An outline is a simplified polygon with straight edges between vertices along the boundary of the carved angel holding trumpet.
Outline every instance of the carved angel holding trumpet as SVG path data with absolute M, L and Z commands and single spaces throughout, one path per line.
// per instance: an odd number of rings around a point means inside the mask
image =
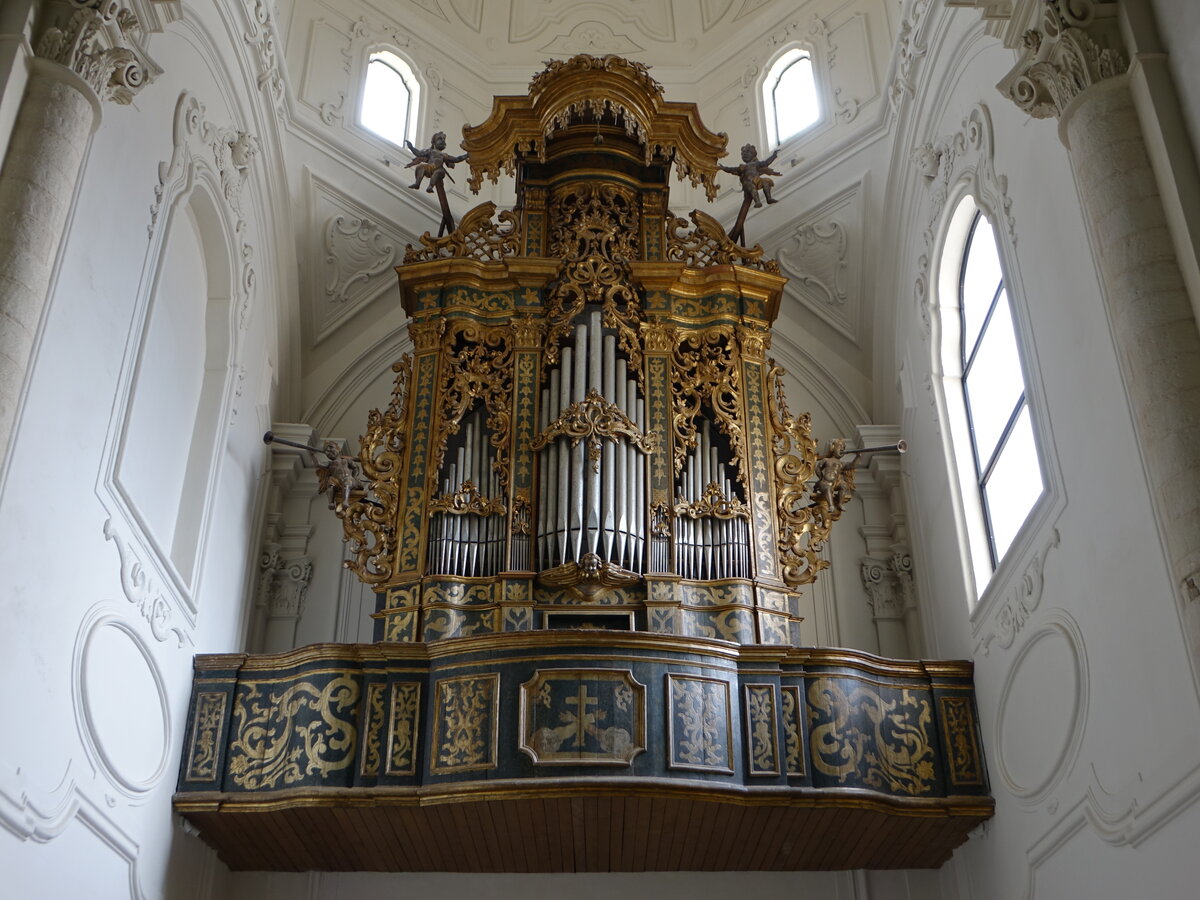
M 359 462 L 354 458 L 342 453 L 340 443 L 333 440 L 325 440 L 321 448 L 280 438 L 269 431 L 264 434 L 263 441 L 267 444 L 276 443 L 308 451 L 308 457 L 315 468 L 318 479 L 318 492 L 329 494 L 329 509 L 336 510 L 348 507 L 355 491 L 366 491 L 366 486 L 362 481 Z M 323 465 L 316 454 L 325 455 L 326 461 Z

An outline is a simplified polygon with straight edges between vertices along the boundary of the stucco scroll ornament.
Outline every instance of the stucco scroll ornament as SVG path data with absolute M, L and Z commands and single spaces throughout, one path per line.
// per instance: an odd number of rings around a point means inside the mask
M 1011 211 L 1012 201 L 1007 192 L 1007 177 L 996 172 L 994 161 L 994 131 L 989 110 L 985 104 L 976 104 L 964 118 L 960 130 L 952 135 L 916 146 L 910 153 L 910 159 L 930 190 L 925 229 L 922 233 L 925 249 L 918 259 L 918 270 L 914 285 L 914 297 L 927 335 L 931 329 L 930 261 L 933 256 L 938 232 L 938 222 L 945 210 L 952 188 L 964 178 L 968 180 L 968 190 L 991 214 L 996 224 L 1004 227 L 1011 245 L 1015 246 L 1017 242 L 1015 219 Z
M 197 173 L 205 172 L 218 182 L 228 212 L 226 220 L 230 228 L 240 239 L 241 269 L 238 287 L 239 299 L 239 326 L 246 327 L 251 297 L 255 289 L 254 248 L 246 238 L 248 228 L 242 207 L 243 189 L 251 173 L 252 162 L 260 144 L 255 136 L 231 127 L 219 127 L 206 119 L 206 106 L 186 90 L 177 99 L 173 124 L 173 148 L 170 160 L 159 163 L 148 234 L 153 238 L 162 209 L 170 207 L 175 198 L 188 192 L 196 182 Z
M 103 531 L 105 539 L 113 542 L 117 550 L 121 566 L 120 578 L 123 591 L 128 601 L 136 607 L 147 622 L 155 639 L 162 642 L 174 639 L 178 647 L 193 643 L 189 635 L 172 623 L 173 617 L 172 605 L 167 596 L 143 566 L 130 545 L 113 523 L 111 518 L 104 522 Z
M 391 268 L 396 263 L 397 249 L 377 223 L 366 217 L 361 218 L 338 214 L 330 217 L 325 226 L 324 243 L 327 276 L 324 291 L 330 304 L 343 304 L 349 299 L 351 290 L 356 284 L 363 283 Z
M 849 237 L 847 230 L 840 222 L 832 219 L 826 222 L 807 222 L 796 228 L 792 234 L 793 247 L 779 251 L 780 262 L 790 277 L 822 294 L 822 299 L 831 306 L 843 306 L 849 297 L 844 281 L 848 270 Z
M 913 96 L 915 92 L 916 72 L 916 63 L 928 53 L 928 45 L 924 33 L 926 14 L 931 5 L 930 0 L 910 0 L 906 14 L 901 22 L 893 68 L 892 78 L 888 90 L 888 99 L 893 110 L 897 109 L 904 98 Z
M 259 57 L 259 74 L 257 80 L 258 88 L 266 90 L 278 113 L 282 114 L 285 96 L 285 77 L 283 72 L 281 56 L 277 49 L 278 42 L 276 26 L 271 11 L 271 4 L 265 0 L 256 0 L 249 27 L 244 36 L 246 42 L 257 50 Z
M 110 100 L 123 105 L 129 104 L 140 90 L 163 72 L 143 49 L 144 31 L 136 15 L 116 0 L 69 0 L 74 11 L 68 20 L 47 28 L 37 46 L 35 55 L 61 64 L 80 76 L 95 92 L 100 100 Z
M 1026 30 L 1021 41 L 1023 56 L 1016 66 L 997 87 L 1034 118 L 1059 117 L 1077 96 L 1093 85 L 1126 72 L 1130 64 L 1122 49 L 1123 45 L 1116 16 L 1117 3 L 1092 0 L 1050 0 L 1045 4 L 1039 29 Z
M 1044 564 L 1050 551 L 1060 545 L 1060 534 L 1055 528 L 1045 546 L 1030 560 L 1020 580 L 993 618 L 988 632 L 976 647 L 981 651 L 987 656 L 994 641 L 1002 648 L 1007 649 L 1012 646 L 1016 638 L 1040 604 L 1044 585 Z

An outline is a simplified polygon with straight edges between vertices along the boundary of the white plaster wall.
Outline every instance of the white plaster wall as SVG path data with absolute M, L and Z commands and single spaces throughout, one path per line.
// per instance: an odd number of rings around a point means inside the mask
M 1150 509 L 1142 466 L 1067 152 L 1058 141 L 1055 122 L 1030 121 L 991 87 L 1010 69 L 1014 57 L 984 37 L 976 12 L 960 11 L 934 17 L 925 90 L 901 130 L 908 148 L 955 133 L 975 103 L 987 104 L 995 130 L 994 171 L 1006 178 L 1016 236 L 1012 291 L 1031 369 L 1030 396 L 1048 463 L 1051 491 L 973 611 L 958 557 L 960 545 L 940 417 L 927 381 L 933 351 L 913 296 L 931 192 L 913 167 L 892 172 L 904 195 L 897 212 L 908 224 L 896 265 L 898 356 L 904 366 L 907 493 L 932 656 L 974 657 L 982 730 L 997 807 L 996 817 L 956 854 L 956 865 L 943 870 L 944 891 L 953 878 L 963 898 L 1184 896 L 1179 863 L 1151 865 L 1143 850 L 1151 844 L 1170 848 L 1186 841 L 1186 825 L 1171 819 L 1177 808 L 1194 809 L 1200 715 L 1170 582 Z
M 0 702 L 5 738 L 0 747 L 0 867 L 5 873 L 4 895 L 24 898 L 205 896 L 214 860 L 204 845 L 179 831 L 170 807 L 181 751 L 193 653 L 237 649 L 242 639 L 248 567 L 258 540 L 260 477 L 266 457 L 261 441 L 278 361 L 279 301 L 286 291 L 290 241 L 279 242 L 265 184 L 279 154 L 254 81 L 243 76 L 235 48 L 249 23 L 219 6 L 187 4 L 186 16 L 149 40 L 149 52 L 166 71 L 127 107 L 106 104 L 102 123 L 91 142 L 37 343 L 21 421 L 0 493 L 0 644 L 7 687 Z M 219 411 L 207 421 L 207 452 L 198 504 L 188 512 L 204 523 L 203 558 L 188 579 L 176 573 L 169 553 L 182 474 L 205 363 L 203 289 L 154 289 L 154 274 L 162 257 L 178 277 L 196 281 L 195 247 L 171 254 L 164 239 L 174 198 L 169 186 L 154 227 L 150 222 L 161 165 L 172 159 L 176 101 L 185 90 L 204 103 L 206 122 L 255 133 L 263 146 L 241 191 L 243 228 L 215 185 L 232 280 L 224 289 L 234 297 L 247 264 L 255 271 L 243 311 L 237 303 L 226 323 L 236 347 L 219 378 Z M 175 324 L 173 365 L 160 365 L 154 378 L 134 379 L 134 366 L 152 302 Z M 161 411 L 135 428 L 132 438 L 150 455 L 121 469 L 124 497 L 114 473 L 132 409 Z M 219 163 L 203 141 L 192 149 L 214 172 Z M 131 497 L 158 510 L 139 519 Z M 154 464 L 171 458 L 165 475 Z

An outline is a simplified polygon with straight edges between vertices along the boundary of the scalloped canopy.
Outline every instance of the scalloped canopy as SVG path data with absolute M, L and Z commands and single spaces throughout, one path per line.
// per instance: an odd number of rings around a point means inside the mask
M 495 183 L 501 171 L 514 174 L 518 158 L 529 153 L 544 161 L 546 140 L 581 115 L 609 115 L 623 119 L 627 131 L 642 144 L 647 165 L 655 158 L 673 160 L 680 179 L 687 177 L 693 185 L 703 186 L 709 201 L 716 196 L 717 161 L 726 155 L 727 134 L 712 132 L 702 124 L 696 104 L 663 100 L 663 87 L 649 75 L 647 66 L 611 54 L 602 57 L 580 54 L 566 61 L 553 60 L 531 80 L 528 96 L 495 96 L 491 115 L 480 126 L 464 126 L 462 148 L 468 152 L 471 175 L 467 184 L 477 193 L 485 176 Z

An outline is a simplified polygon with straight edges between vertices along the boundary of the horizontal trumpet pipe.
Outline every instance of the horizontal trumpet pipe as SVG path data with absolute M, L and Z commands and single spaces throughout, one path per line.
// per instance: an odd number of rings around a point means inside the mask
M 900 440 L 894 444 L 850 450 L 845 452 L 849 455 L 860 455 L 868 453 L 883 452 L 893 452 L 899 454 L 903 454 L 907 452 L 907 442 L 904 440 Z

